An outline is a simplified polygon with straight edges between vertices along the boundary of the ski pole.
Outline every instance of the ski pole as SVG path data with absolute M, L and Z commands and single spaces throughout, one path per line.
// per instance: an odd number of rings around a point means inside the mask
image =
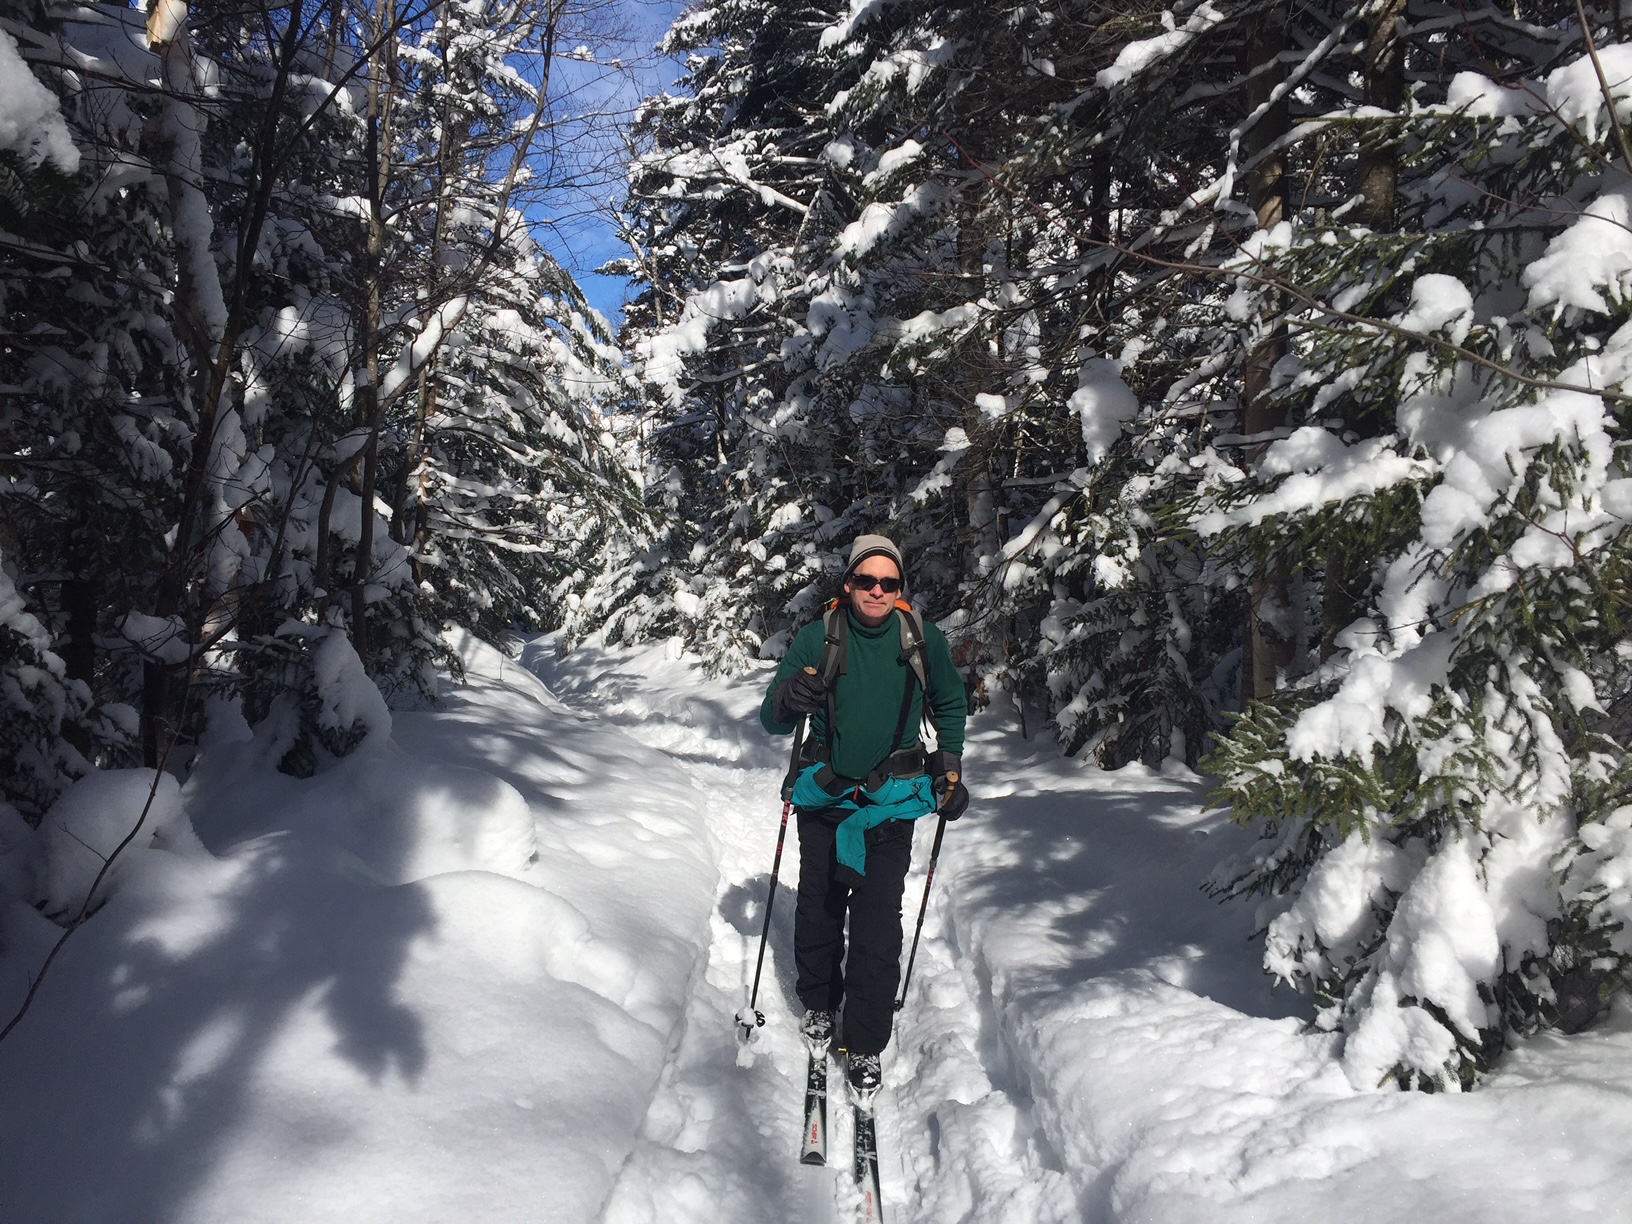
M 755 1007 L 771 921 L 780 863 L 792 800 L 785 799 L 783 806 L 772 871 L 754 978 L 748 1007 L 737 1015 L 737 1021 L 744 1031 L 744 1037 L 749 1036 L 755 1027 L 763 1027 L 765 1020 L 763 1014 Z M 747 1018 L 750 1014 L 752 1018 L 751 1024 Z
M 927 908 L 927 903 L 948 818 L 942 815 L 939 820 L 930 855 L 923 894 L 908 962 L 903 978 L 900 997 L 895 1004 L 895 1011 L 903 1010 Z M 957 782 L 957 774 L 949 774 L 950 781 Z
M 769 890 L 749 1005 L 735 1017 L 743 1030 L 744 1039 L 752 1035 L 753 1028 L 764 1026 L 765 1018 L 756 1006 L 757 996 L 772 917 L 780 866 L 791 804 L 793 786 L 798 774 L 802 745 L 808 723 L 808 715 L 801 719 L 795 734 L 789 769 L 785 778 L 782 792 L 784 801 L 771 874 Z M 814 669 L 805 669 L 814 673 Z

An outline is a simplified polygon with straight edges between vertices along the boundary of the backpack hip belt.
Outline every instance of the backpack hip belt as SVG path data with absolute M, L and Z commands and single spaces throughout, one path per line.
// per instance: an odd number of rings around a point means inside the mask
M 923 775 L 925 771 L 926 755 L 922 744 L 916 744 L 894 752 L 864 778 L 851 778 L 838 774 L 833 770 L 826 744 L 807 741 L 806 749 L 801 755 L 801 768 L 811 764 L 821 765 L 813 780 L 828 793 L 837 796 L 856 790 L 875 791 L 889 778 L 911 778 Z

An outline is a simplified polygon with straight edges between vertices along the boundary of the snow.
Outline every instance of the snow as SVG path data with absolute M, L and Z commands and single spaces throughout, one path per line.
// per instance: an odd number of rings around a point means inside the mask
M 361 722 L 369 736 L 389 738 L 392 725 L 391 715 L 379 690 L 368 677 L 347 633 L 339 629 L 331 628 L 326 631 L 313 656 L 313 669 L 320 706 L 318 714 L 319 725 L 344 732 Z
M 907 139 L 899 145 L 886 150 L 880 157 L 877 168 L 863 178 L 863 186 L 871 186 L 876 182 L 887 179 L 902 168 L 919 159 L 925 147 L 917 140 Z
M 1389 711 L 1413 720 L 1428 714 L 1435 690 L 1447 685 L 1450 654 L 1457 639 L 1449 632 L 1433 632 L 1398 655 L 1386 658 L 1357 635 L 1351 640 L 1354 658 L 1336 695 L 1303 711 L 1287 733 L 1288 754 L 1295 760 L 1311 763 L 1318 757 L 1355 756 L 1369 763 L 1376 748 L 1389 742 Z
M 1447 89 L 1445 109 L 1452 112 L 1462 111 L 1477 118 L 1521 118 L 1541 110 L 1541 100 L 1532 88 L 1503 85 L 1475 72 L 1463 71 L 1453 77 Z
M 823 29 L 818 47 L 824 51 L 848 42 L 859 28 L 892 4 L 895 0 L 851 0 L 849 11 L 842 20 Z
M 1423 461 L 1398 454 L 1391 439 L 1363 439 L 1349 445 L 1319 426 L 1303 426 L 1287 438 L 1272 443 L 1259 462 L 1259 472 L 1266 476 L 1287 476 L 1269 491 L 1232 508 L 1212 510 L 1196 517 L 1195 527 L 1204 537 L 1242 526 L 1255 526 L 1272 515 L 1291 514 L 1376 493 L 1401 482 L 1426 477 L 1431 470 Z
M 917 219 L 931 214 L 949 198 L 950 190 L 943 184 L 931 181 L 914 186 L 897 201 L 876 201 L 867 205 L 857 220 L 848 224 L 836 239 L 835 248 L 840 258 L 860 259 L 882 240 L 897 236 Z
M 1409 306 L 1397 324 L 1406 331 L 1434 332 L 1446 330 L 1452 343 L 1460 345 L 1466 338 L 1472 324 L 1474 307 L 1471 293 L 1459 279 L 1445 274 L 1433 273 L 1417 277 L 1413 283 Z
M 1479 984 L 1497 976 L 1501 952 L 1490 902 L 1479 880 L 1479 866 L 1472 838 L 1457 838 L 1439 848 L 1399 901 L 1389 928 L 1387 948 L 1371 989 L 1371 1001 L 1345 1048 L 1345 1065 L 1357 1088 L 1378 1084 L 1401 1059 L 1401 1048 L 1411 1051 L 1405 1056 L 1410 1066 L 1442 1066 L 1456 1054 L 1452 1034 L 1417 1008 L 1404 1005 L 1408 999 L 1433 998 L 1444 1008 L 1447 1022 L 1466 1040 L 1475 1040 L 1494 1018 L 1479 993 Z
M 1579 858 L 1569 879 L 1567 898 L 1572 901 L 1589 892 L 1602 892 L 1605 898 L 1604 906 L 1621 925 L 1611 938 L 1612 947 L 1620 953 L 1632 948 L 1632 807 L 1620 807 L 1601 823 L 1582 825 L 1578 835 L 1588 851 Z
M 764 909 L 786 743 L 763 736 L 755 716 L 766 672 L 717 681 L 671 644 L 557 654 L 554 638 L 537 638 L 515 660 L 470 640 L 455 640 L 469 677 L 429 711 L 391 713 L 357 752 L 305 781 L 272 770 L 282 744 L 214 701 L 201 756 L 184 787 L 164 776 L 146 828 L 116 868 L 106 903 L 65 947 L 30 1014 L 0 1050 L 0 1215 L 7 1219 L 139 1221 L 702 1221 L 839 1220 L 854 1203 L 843 1159 L 850 1124 L 835 1092 L 830 1169 L 796 1162 L 803 1066 L 789 952 L 797 845 L 784 853 L 753 1043 L 737 1042 Z M 1004 701 L 975 717 L 965 758 L 974 804 L 946 834 L 908 1000 L 886 1059 L 879 1132 L 886 1218 L 901 1224 L 1337 1221 L 1632 1219 L 1624 1188 L 1632 1171 L 1632 1009 L 1622 999 L 1596 1030 L 1523 1042 L 1476 1093 L 1438 1096 L 1377 1090 L 1376 1075 L 1402 1034 L 1304 1032 L 1310 1002 L 1270 988 L 1258 964 L 1250 906 L 1214 903 L 1199 890 L 1216 864 L 1256 843 L 1204 804 L 1207 783 L 1178 766 L 1101 771 L 1020 736 Z M 1304 937 L 1340 952 L 1382 886 L 1402 895 L 1374 991 L 1448 999 L 1458 1028 L 1488 1022 L 1476 988 L 1501 941 L 1523 947 L 1541 889 L 1518 869 L 1565 829 L 1515 801 L 1478 836 L 1404 853 L 1359 832 L 1328 858 L 1270 935 L 1295 957 Z M 146 800 L 154 775 L 133 769 L 82 779 L 48 814 L 38 840 L 0 823 L 0 835 L 53 895 L 73 897 Z M 0 915 L 0 1008 L 7 1016 L 59 929 L 20 900 Z M 1571 878 L 1632 896 L 1632 808 L 1582 832 L 1589 859 Z M 922 821 L 906 903 L 915 912 L 932 828 Z M 1371 1009 L 1377 1023 L 1409 1026 L 1420 1008 Z M 1319 462 L 1327 444 L 1309 438 L 1303 461 Z
M 459 294 L 432 310 L 411 342 L 405 345 L 381 381 L 380 399 L 387 404 L 402 392 L 438 350 L 446 336 L 457 326 L 466 313 L 470 299 Z
M 160 618 L 131 610 L 120 620 L 120 634 L 145 657 L 170 665 L 178 665 L 187 661 L 192 650 L 187 640 L 186 628 L 180 617 Z
M 1067 401 L 1066 408 L 1079 417 L 1087 460 L 1091 464 L 1099 462 L 1120 433 L 1122 425 L 1133 418 L 1138 410 L 1138 400 L 1122 380 L 1120 364 L 1103 359 L 1090 359 L 1083 362 L 1078 374 L 1079 385 Z
M 1444 480 L 1426 497 L 1422 509 L 1422 539 L 1432 548 L 1446 548 L 1463 532 L 1484 525 L 1495 503 L 1522 479 L 1533 451 L 1555 439 L 1584 446 L 1607 462 L 1609 449 L 1603 401 L 1597 397 L 1573 391 L 1554 391 L 1535 404 L 1494 411 L 1479 421 L 1444 467 Z
M 1356 829 L 1317 863 L 1292 906 L 1268 923 L 1265 968 L 1288 982 L 1296 971 L 1319 972 L 1321 951 L 1336 965 L 1358 958 L 1362 941 L 1370 928 L 1373 906 L 1386 904 L 1388 893 L 1402 894 L 1419 863 L 1411 863 L 1412 852 L 1394 845 L 1380 828 L 1365 826 Z
M 18 154 L 27 166 L 48 160 L 66 174 L 78 170 L 80 158 L 54 96 L 33 74 L 22 57 L 16 42 L 9 33 L 0 29 L 0 148 Z
M 1604 191 L 1583 210 L 1578 220 L 1549 242 L 1544 256 L 1525 267 L 1522 279 L 1529 292 L 1529 309 L 1540 311 L 1553 306 L 1555 313 L 1567 307 L 1602 314 L 1612 309 L 1600 290 L 1607 289 L 1614 300 L 1625 301 L 1632 283 L 1632 189 L 1623 187 Z
M 1166 32 L 1148 39 L 1133 41 L 1123 45 L 1111 67 L 1096 72 L 1095 84 L 1101 89 L 1114 89 L 1130 81 L 1159 61 L 1172 55 L 1224 20 L 1224 12 L 1204 1 L 1191 12 L 1182 28 L 1178 27 L 1171 10 L 1164 11 L 1161 16 Z
M 772 258 L 761 255 L 750 262 L 750 275 L 738 279 L 717 281 L 687 298 L 678 321 L 660 333 L 640 342 L 636 347 L 646 379 L 660 387 L 671 405 L 679 405 L 685 394 L 681 381 L 685 374 L 685 357 L 707 351 L 710 330 L 722 323 L 744 317 L 763 299 L 774 300 L 774 286 L 766 282 L 771 272 Z
M 948 831 L 910 997 L 885 1066 L 880 1155 L 887 1219 L 907 1221 L 1139 1221 L 1148 1224 L 1299 1219 L 1410 1221 L 1429 1211 L 1450 1220 L 1550 1221 L 1560 1209 L 1631 1219 L 1619 1185 L 1632 1161 L 1605 1126 L 1632 1122 L 1632 1009 L 1620 1004 L 1609 1024 L 1579 1040 L 1543 1037 L 1523 1046 L 1480 1093 L 1454 1098 L 1357 1090 L 1334 1037 L 1299 1031 L 1308 1003 L 1268 991 L 1249 940 L 1252 914 L 1208 901 L 1196 888 L 1215 862 L 1249 840 L 1216 814 L 1202 814 L 1203 780 L 1134 766 L 1110 774 L 1059 758 L 1051 745 L 1025 741 L 991 711 L 977 719 L 966 759 L 976 800 L 971 814 Z M 769 1020 L 740 1066 L 731 1019 L 746 999 L 775 829 L 774 785 L 782 762 L 740 725 L 760 693 L 752 679 L 700 690 L 691 667 L 663 653 L 589 653 L 543 672 L 562 694 L 684 753 L 722 801 L 711 814 L 725 849 L 707 973 L 639 1144 L 602 1218 L 614 1222 L 847 1218 L 847 1178 L 794 1165 L 803 1064 L 786 961 L 796 847 L 784 859 L 761 1008 Z M 1443 958 L 1413 971 L 1447 973 L 1480 948 L 1478 930 L 1463 924 Z M 931 829 L 920 829 L 907 903 L 915 907 Z M 844 1151 L 849 1123 L 838 1111 L 830 1150 Z
M 34 1009 L 0 1051 L 0 1213 L 6 1219 L 341 1221 L 537 1220 L 541 1201 L 559 1221 L 595 1219 L 646 1111 L 686 998 L 714 884 L 713 848 L 700 813 L 706 801 L 657 751 L 564 709 L 525 671 L 489 648 L 462 643 L 469 680 L 434 712 L 396 714 L 391 734 L 305 782 L 272 771 L 277 749 L 218 711 L 207 750 L 179 799 L 202 844 L 142 849 L 107 905 L 68 943 Z M 3 915 L 0 1008 L 8 1017 L 55 929 L 20 901 Z M 128 810 L 132 782 L 115 780 Z
M 1632 45 L 1619 44 L 1597 48 L 1596 63 L 1593 56 L 1583 55 L 1548 75 L 1545 90 L 1548 104 L 1562 123 L 1581 127 L 1588 141 L 1598 141 L 1602 129 L 1607 127 L 1604 102 L 1605 84 L 1616 103 L 1617 118 L 1624 123 L 1630 117 L 1628 103 L 1632 98 Z

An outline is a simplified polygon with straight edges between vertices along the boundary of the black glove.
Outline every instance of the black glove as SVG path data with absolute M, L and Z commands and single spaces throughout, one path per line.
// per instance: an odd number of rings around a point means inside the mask
M 966 812 L 971 797 L 961 778 L 962 773 L 961 758 L 956 754 L 945 752 L 935 752 L 926 760 L 926 772 L 932 777 L 932 791 L 936 798 L 938 814 L 948 821 L 956 821 Z
M 772 716 L 778 724 L 790 724 L 822 707 L 825 702 L 825 688 L 819 675 L 813 670 L 803 669 L 792 674 L 775 689 L 772 699 Z

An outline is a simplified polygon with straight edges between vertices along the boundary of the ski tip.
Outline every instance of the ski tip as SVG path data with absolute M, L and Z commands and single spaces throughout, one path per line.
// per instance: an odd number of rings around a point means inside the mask
M 814 1167 L 825 1167 L 826 1163 L 825 1156 L 819 1152 L 811 1151 L 803 1154 L 799 1160 L 802 1165 Z

